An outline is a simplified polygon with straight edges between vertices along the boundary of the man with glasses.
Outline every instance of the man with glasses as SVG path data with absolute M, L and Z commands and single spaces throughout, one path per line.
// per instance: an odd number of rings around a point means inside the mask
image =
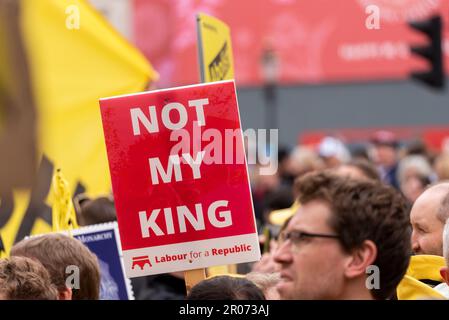
M 274 258 L 281 266 L 281 281 L 277 287 L 282 299 L 387 299 L 392 297 L 398 284 L 406 271 L 411 253 L 410 236 L 411 232 L 408 220 L 408 209 L 405 199 L 393 188 L 377 182 L 346 179 L 326 172 L 318 172 L 306 175 L 297 182 L 297 188 L 301 205 L 280 237 L 280 244 Z M 377 277 L 375 282 L 368 281 L 373 277 Z

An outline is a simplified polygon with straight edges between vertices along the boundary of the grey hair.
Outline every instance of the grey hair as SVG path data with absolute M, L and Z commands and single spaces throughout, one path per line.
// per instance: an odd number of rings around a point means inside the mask
M 405 157 L 400 161 L 398 169 L 397 177 L 400 183 L 403 183 L 405 179 L 405 174 L 408 169 L 413 168 L 417 171 L 419 175 L 426 177 L 432 176 L 433 171 L 431 166 L 426 158 L 420 155 L 411 155 Z
M 246 278 L 256 284 L 257 288 L 258 287 L 264 292 L 270 288 L 275 286 L 280 282 L 281 278 L 279 273 L 265 273 L 255 272 L 251 272 L 246 275 Z

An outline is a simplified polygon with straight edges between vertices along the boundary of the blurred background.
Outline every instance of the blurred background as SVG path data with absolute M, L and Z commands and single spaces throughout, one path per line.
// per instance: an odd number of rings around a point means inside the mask
M 215 16 L 230 25 L 233 44 L 235 70 L 243 127 L 248 128 L 267 128 L 272 111 L 268 108 L 264 88 L 269 81 L 275 81 L 277 88 L 272 106 L 274 110 L 281 144 L 293 146 L 299 142 L 314 143 L 325 134 L 340 132 L 350 141 L 366 137 L 370 132 L 365 129 L 387 127 L 405 138 L 425 136 L 434 147 L 438 147 L 439 133 L 444 132 L 449 113 L 447 92 L 430 90 L 409 80 L 409 73 L 415 69 L 426 69 L 426 63 L 410 54 L 410 44 L 426 42 L 424 36 L 407 25 L 408 21 L 423 20 L 436 13 L 441 14 L 444 27 L 442 41 L 446 71 L 449 70 L 449 0 L 348 0 L 338 1 L 250 0 L 246 1 L 228 0 L 181 1 L 157 0 L 90 0 L 124 36 L 137 46 L 161 75 L 155 85 L 161 88 L 195 83 L 199 80 L 194 15 L 199 11 Z M 380 19 L 378 29 L 367 29 L 366 24 L 370 11 L 366 9 L 371 5 L 379 7 Z M 273 53 L 276 61 L 267 66 L 263 58 L 270 49 Z

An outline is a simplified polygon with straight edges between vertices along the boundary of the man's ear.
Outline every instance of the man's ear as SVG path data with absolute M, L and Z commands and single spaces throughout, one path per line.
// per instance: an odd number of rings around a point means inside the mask
M 441 276 L 448 285 L 449 285 L 449 267 L 442 267 L 440 270 L 440 274 Z
M 59 291 L 58 299 L 61 300 L 72 300 L 72 289 L 67 287 L 62 291 Z
M 349 278 L 354 278 L 366 273 L 367 268 L 374 262 L 377 256 L 377 248 L 373 241 L 369 240 L 365 240 L 361 246 L 353 250 L 349 256 L 346 263 L 345 270 L 345 276 Z

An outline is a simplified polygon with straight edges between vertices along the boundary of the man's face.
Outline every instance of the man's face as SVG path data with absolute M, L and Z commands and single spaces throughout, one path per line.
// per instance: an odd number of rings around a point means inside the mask
M 384 145 L 380 144 L 379 145 L 375 145 L 373 151 L 373 156 L 375 160 L 376 163 L 382 166 L 388 167 L 392 166 L 396 163 L 397 157 L 396 151 L 394 147 L 388 145 Z
M 322 238 L 314 237 L 312 238 L 306 238 L 299 243 L 294 244 L 292 240 L 287 240 L 279 246 L 274 257 L 275 261 L 281 264 L 281 280 L 277 287 L 282 299 L 337 299 L 342 293 L 344 281 L 344 260 L 346 256 L 337 239 L 331 238 Z M 335 232 L 329 227 L 327 222 L 331 214 L 330 208 L 324 203 L 320 201 L 311 201 L 301 206 L 286 228 L 285 232 L 298 231 L 317 234 L 322 234 L 335 235 Z
M 410 220 L 412 227 L 412 235 L 411 240 L 412 248 L 415 254 L 425 254 L 442 256 L 442 243 L 443 223 L 438 219 L 437 214 L 441 202 L 442 196 L 441 192 L 433 191 L 430 189 L 424 193 L 415 201 L 410 214 Z

